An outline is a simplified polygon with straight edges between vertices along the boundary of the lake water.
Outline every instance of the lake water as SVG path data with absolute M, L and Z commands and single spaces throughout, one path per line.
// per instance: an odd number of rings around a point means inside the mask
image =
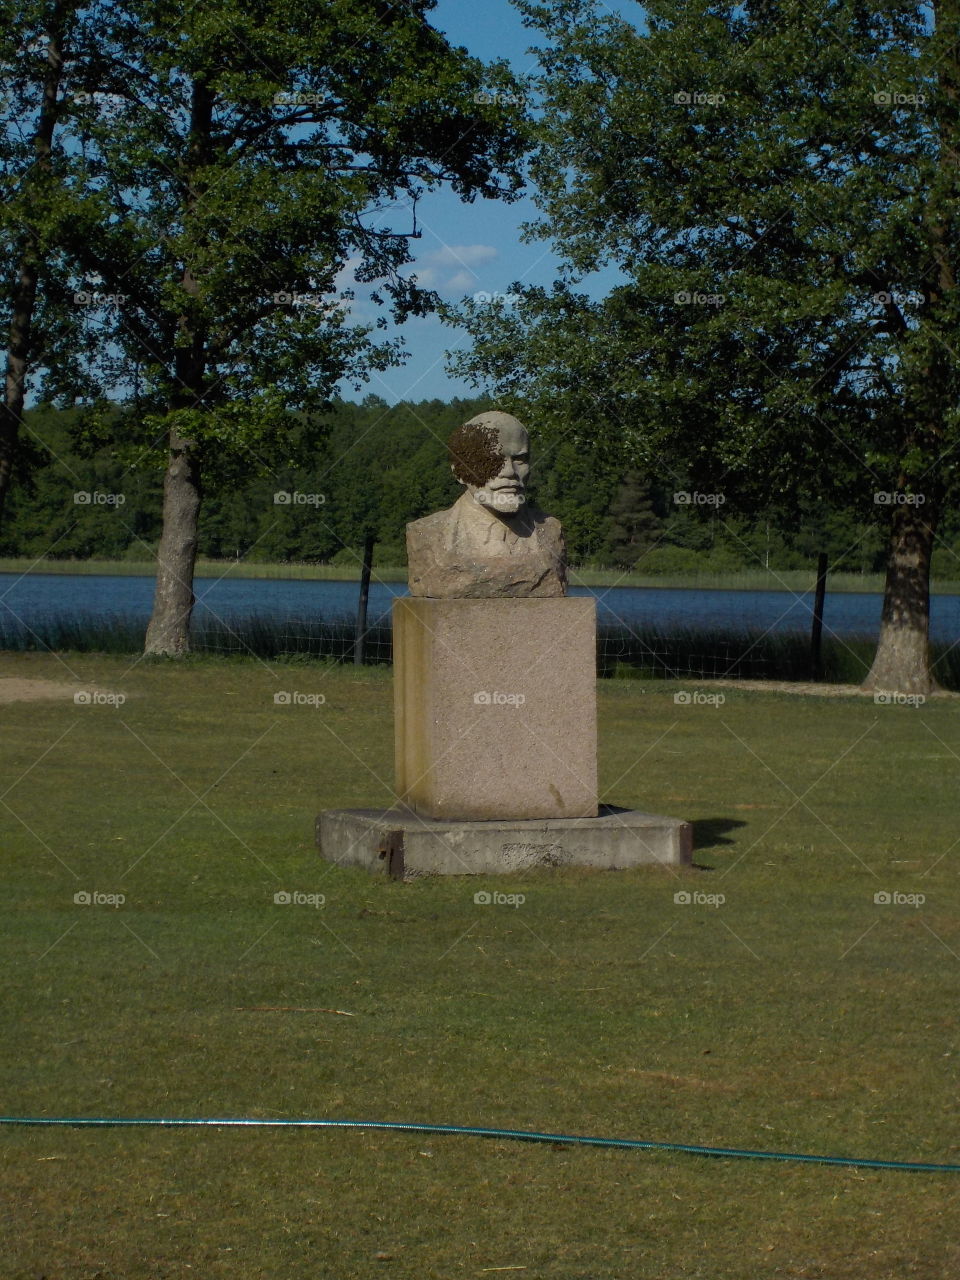
M 600 622 L 708 628 L 712 631 L 752 628 L 809 632 L 814 595 L 778 591 L 744 591 L 673 588 L 573 588 L 571 594 L 596 596 Z M 151 612 L 154 580 L 147 577 L 0 574 L 0 622 L 18 619 L 28 624 L 45 617 L 121 615 L 146 622 Z M 199 622 L 261 615 L 281 619 L 331 618 L 355 614 L 358 594 L 357 582 L 196 578 L 195 591 L 198 601 L 195 617 Z M 879 628 L 882 598 L 879 594 L 828 592 L 825 607 L 824 634 L 877 636 Z M 934 596 L 931 603 L 931 630 L 933 639 L 951 641 L 960 636 L 960 595 Z M 370 584 L 369 622 L 388 614 L 393 596 L 407 594 L 406 584 Z

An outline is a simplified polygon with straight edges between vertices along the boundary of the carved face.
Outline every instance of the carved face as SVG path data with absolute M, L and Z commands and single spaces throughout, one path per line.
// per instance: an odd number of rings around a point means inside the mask
M 516 419 L 498 426 L 498 450 L 503 460 L 499 472 L 482 486 L 468 486 L 477 502 L 503 515 L 515 514 L 525 501 L 526 482 L 530 471 L 528 433 Z
M 459 444 L 457 460 L 461 465 L 454 464 L 454 473 L 466 487 L 476 502 L 499 514 L 508 516 L 516 513 L 525 501 L 525 491 L 530 469 L 528 433 L 518 420 L 508 415 L 483 415 L 480 421 L 472 421 L 459 430 L 463 433 L 471 432 L 466 442 Z M 465 466 L 467 453 L 479 455 Z M 493 422 L 482 420 L 493 417 Z M 471 482 L 482 478 L 482 483 Z

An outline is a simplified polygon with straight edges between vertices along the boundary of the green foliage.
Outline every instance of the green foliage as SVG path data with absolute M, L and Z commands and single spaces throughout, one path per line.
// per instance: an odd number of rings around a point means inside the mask
M 610 508 L 607 541 L 607 552 L 613 564 L 619 567 L 632 568 L 658 541 L 661 523 L 654 510 L 651 483 L 635 468 L 626 473 L 617 490 Z
M 375 563 L 378 568 L 405 564 L 405 523 L 451 504 L 461 491 L 450 474 L 445 443 L 453 427 L 492 406 L 487 399 L 407 402 L 391 407 L 375 396 L 359 404 L 335 399 L 318 425 L 299 415 L 290 417 L 290 448 L 309 453 L 311 440 L 321 439 L 308 465 L 282 467 L 269 477 L 250 474 L 228 480 L 215 476 L 207 487 L 200 525 L 200 550 L 204 557 L 264 564 L 291 562 L 356 565 L 368 529 L 376 537 Z M 636 471 L 623 480 L 599 443 L 541 442 L 535 435 L 531 489 L 536 501 L 563 523 L 571 564 L 624 565 L 624 558 L 611 543 L 612 534 L 639 539 L 633 566 L 637 573 L 658 577 L 768 568 L 778 570 L 810 568 L 820 550 L 828 553 L 831 572 L 873 573 L 881 569 L 885 547 L 877 517 L 864 523 L 857 512 L 813 500 L 793 509 L 787 504 L 765 510 L 759 517 L 674 502 L 674 485 L 688 487 L 688 480 L 672 480 L 669 487 Z M 26 414 L 25 438 L 36 452 L 37 464 L 11 496 L 8 520 L 0 532 L 0 555 L 150 560 L 160 534 L 161 484 L 156 472 L 130 470 L 115 446 L 95 440 L 122 439 L 130 429 L 124 411 L 105 403 L 96 408 L 97 433 L 87 431 L 91 415 L 83 410 L 58 411 L 46 405 Z M 946 512 L 934 575 L 949 581 L 960 577 L 960 512 Z M 121 504 L 74 502 L 76 492 L 123 495 Z
M 570 562 L 607 561 L 608 517 L 609 504 L 616 490 L 617 476 L 608 451 L 597 441 L 575 441 L 568 438 L 551 438 L 540 431 L 540 424 L 536 423 L 532 456 L 531 487 L 536 501 L 546 511 L 561 519 Z
M 528 23 L 545 41 L 536 82 L 543 104 L 532 168 L 543 217 L 527 234 L 552 240 L 565 265 L 554 288 L 511 286 L 523 301 L 508 312 L 467 304 L 458 315 L 478 344 L 456 361 L 456 370 L 525 406 L 557 434 L 583 437 L 591 427 L 651 475 L 682 470 L 699 489 L 721 490 L 755 520 L 765 506 L 830 496 L 870 522 L 875 491 L 925 492 L 930 512 L 955 488 L 960 426 L 960 369 L 955 340 L 960 314 L 952 254 L 960 231 L 960 105 L 956 6 L 939 6 L 934 24 L 926 6 L 902 0 L 867 7 L 851 0 L 788 0 L 776 6 L 669 0 L 647 5 L 644 29 L 590 0 L 547 5 L 516 0 Z M 622 279 L 600 301 L 577 289 L 578 281 L 613 264 Z
M 426 314 L 437 300 L 406 273 L 421 194 L 445 185 L 466 200 L 516 198 L 525 136 L 521 88 L 503 60 L 486 65 L 450 43 L 429 21 L 434 0 L 325 0 L 226 0 L 213 8 L 156 0 L 40 4 L 33 0 L 0 0 L 0 246 L 6 266 L 0 321 L 8 331 L 17 311 L 21 262 L 41 267 L 28 369 L 40 391 L 62 406 L 83 401 L 86 412 L 72 419 L 73 446 L 58 438 L 20 452 L 19 478 L 49 455 L 92 458 L 114 489 L 132 489 L 126 471 L 160 469 L 171 439 L 186 444 L 210 491 L 232 484 L 236 494 L 207 515 L 203 538 L 213 554 L 327 558 L 375 517 L 354 503 L 307 531 L 296 510 L 271 509 L 270 495 L 321 450 L 334 387 L 344 378 L 358 388 L 369 373 L 403 360 L 400 340 L 382 340 L 388 307 L 395 321 Z M 15 531 L 5 534 L 4 549 L 65 555 L 122 554 L 139 537 L 157 538 L 153 521 L 102 524 L 102 512 L 52 512 L 65 481 L 46 476 L 14 506 Z M 358 322 L 351 309 L 355 283 L 375 284 L 376 322 Z M 15 411 L 0 443 L 4 466 L 19 424 Z M 37 142 L 40 119 L 55 141 L 42 155 Z M 47 541 L 31 519 L 49 516 Z M 126 396 L 122 413 L 105 400 Z
M 25 414 L 25 436 L 34 446 L 38 463 L 11 493 L 7 518 L 0 532 L 0 553 L 58 558 L 122 557 L 128 554 L 148 558 L 160 533 L 161 479 L 152 473 L 131 473 L 108 447 L 85 455 L 77 451 L 76 439 L 82 414 L 80 410 L 58 411 L 45 405 Z
M 207 473 L 237 480 L 241 474 L 301 462 L 318 443 L 308 432 L 341 378 L 359 385 L 367 372 L 401 360 L 398 343 L 373 340 L 374 325 L 359 323 L 351 316 L 352 280 L 377 283 L 376 300 L 390 306 L 395 320 L 426 313 L 435 300 L 405 275 L 418 195 L 446 183 L 465 198 L 513 198 L 520 184 L 516 164 L 523 147 L 522 113 L 509 97 L 477 101 L 480 89 L 513 83 L 503 63 L 488 67 L 449 44 L 428 22 L 431 0 L 388 5 L 375 0 L 329 2 L 228 0 L 215 8 L 126 0 L 101 10 L 102 44 L 97 88 L 78 109 L 76 129 L 95 161 L 102 218 L 84 248 L 81 264 L 117 302 L 98 308 L 98 354 L 113 378 L 135 387 L 131 443 L 156 447 L 172 429 L 199 454 Z M 295 431 L 289 414 L 307 408 L 312 415 Z M 401 210 L 392 225 L 383 210 Z
M 82 358 L 91 341 L 91 311 L 76 301 L 75 256 L 94 233 L 101 209 L 92 187 L 93 176 L 88 156 L 71 130 L 78 67 L 95 56 L 100 38 L 92 11 L 71 0 L 0 0 L 0 257 L 4 263 L 0 280 L 0 327 L 6 348 L 9 338 L 24 335 L 27 381 L 42 395 L 72 397 L 96 388 L 99 379 Z M 18 460 L 21 471 L 36 460 L 29 452 Z M 35 277 L 35 284 L 24 288 L 24 274 Z

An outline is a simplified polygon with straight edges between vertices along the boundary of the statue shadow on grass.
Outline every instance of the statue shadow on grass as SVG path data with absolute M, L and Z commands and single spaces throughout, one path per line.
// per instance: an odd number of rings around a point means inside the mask
M 704 818 L 692 820 L 694 856 L 708 849 L 731 845 L 736 842 L 725 834 L 748 825 L 745 821 L 720 817 Z M 717 869 L 694 861 L 693 865 L 694 869 L 711 870 Z
M 711 848 L 735 844 L 734 840 L 728 838 L 726 833 L 747 826 L 746 821 L 721 817 L 692 819 L 693 835 L 693 849 L 694 855 Z M 622 806 L 601 803 L 599 810 L 600 816 L 610 816 L 629 811 Z M 693 861 L 690 865 L 697 870 L 713 871 L 717 868 Z

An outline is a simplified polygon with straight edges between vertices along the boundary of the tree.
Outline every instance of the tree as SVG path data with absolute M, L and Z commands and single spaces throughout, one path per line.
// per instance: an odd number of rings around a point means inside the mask
M 97 188 L 110 210 L 88 246 L 84 265 L 104 280 L 99 359 L 117 358 L 115 378 L 133 387 L 138 410 L 127 446 L 131 458 L 162 437 L 166 443 L 163 526 L 147 652 L 176 655 L 188 649 L 193 575 L 204 480 L 238 483 L 249 473 L 294 464 L 293 435 L 305 449 L 318 442 L 293 431 L 295 411 L 311 411 L 311 422 L 344 376 L 358 386 L 366 372 L 400 360 L 397 343 L 372 341 L 373 326 L 354 322 L 343 273 L 349 265 L 359 282 L 375 282 L 374 302 L 389 305 L 396 321 L 427 310 L 436 300 L 401 269 L 411 260 L 408 241 L 417 235 L 416 204 L 424 191 L 446 183 L 463 198 L 513 198 L 521 185 L 517 166 L 524 144 L 519 95 L 487 91 L 518 88 L 503 63 L 487 67 L 454 47 L 426 20 L 436 0 L 227 0 L 213 7 L 168 0 L 128 0 L 100 7 L 104 74 L 80 124 L 83 143 L 96 156 Z
M 608 527 L 608 552 L 617 568 L 633 569 L 645 552 L 652 548 L 658 540 L 660 522 L 654 509 L 651 486 L 648 478 L 635 468 L 626 471 L 611 503 Z
M 0 538 L 0 552 L 4 555 L 57 558 L 145 558 L 143 547 L 159 538 L 159 479 L 152 471 L 131 478 L 108 446 L 85 455 L 75 451 L 82 409 L 57 409 L 44 404 L 24 411 L 26 439 L 39 439 L 56 463 L 33 467 L 10 493 L 8 512 Z
M 0 516 L 2 520 L 24 428 L 24 405 L 31 376 L 46 365 L 45 388 L 49 394 L 66 385 L 74 393 L 82 381 L 76 352 L 82 347 L 83 313 L 77 309 L 65 278 L 70 248 L 84 238 L 96 213 L 85 191 L 83 158 L 66 145 L 73 106 L 64 85 L 90 57 L 96 42 L 81 5 L 70 0 L 4 0 L 0 4 L 0 62 L 3 90 L 0 102 L 0 251 L 3 261 L 3 284 L 0 293 L 0 320 L 6 339 L 4 392 L 0 410 Z
M 575 444 L 563 438 L 548 440 L 541 436 L 538 423 L 534 420 L 535 434 L 530 485 L 534 503 L 559 519 L 563 528 L 569 562 L 572 567 L 602 560 L 607 537 L 610 505 L 619 479 L 617 460 L 604 442 Z M 571 582 L 577 586 L 576 574 L 571 572 Z
M 552 289 L 512 287 L 522 301 L 509 315 L 467 304 L 461 313 L 478 344 L 456 367 L 501 394 L 522 398 L 555 431 L 581 437 L 592 421 L 612 421 L 634 464 L 655 474 L 683 470 L 700 491 L 724 494 L 724 518 L 812 498 L 887 516 L 889 550 L 881 635 L 866 689 L 925 693 L 934 686 L 928 648 L 928 570 L 942 510 L 956 496 L 960 411 L 956 261 L 960 213 L 960 21 L 958 1 L 864 3 L 860 0 L 653 0 L 641 31 L 593 0 L 516 1 L 528 24 L 547 38 L 536 83 L 543 105 L 532 169 L 543 217 L 528 234 L 553 239 L 564 260 L 564 273 Z M 589 273 L 613 263 L 624 279 L 599 301 L 576 286 Z

